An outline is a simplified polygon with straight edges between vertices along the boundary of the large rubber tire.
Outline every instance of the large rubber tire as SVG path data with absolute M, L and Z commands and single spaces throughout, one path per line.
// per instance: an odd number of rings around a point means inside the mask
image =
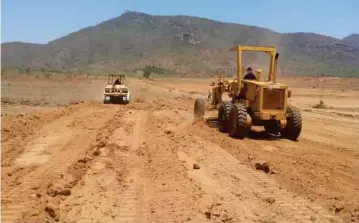
M 286 121 L 287 119 L 287 124 L 285 128 L 281 131 L 281 136 L 288 139 L 295 141 L 299 136 L 301 132 L 302 126 L 302 120 L 300 112 L 297 108 L 292 106 L 288 106 L 287 109 L 287 116 Z
M 220 106 L 219 104 L 218 117 L 218 127 L 219 131 L 224 132 L 228 132 L 228 124 L 229 116 L 231 109 L 233 106 L 232 102 L 225 101 L 227 102 L 221 102 Z
M 268 133 L 273 134 L 278 134 L 280 131 L 280 126 L 278 122 L 276 121 L 275 121 L 269 120 L 271 121 L 266 121 L 264 124 L 265 131 Z
M 249 129 L 247 118 L 247 113 L 246 109 L 244 105 L 239 103 L 233 105 L 230 111 L 229 117 L 228 128 L 229 136 L 234 137 L 243 138 L 248 135 Z
M 195 100 L 194 111 L 194 119 L 197 120 L 204 116 L 205 114 L 205 100 L 202 98 L 198 98 Z

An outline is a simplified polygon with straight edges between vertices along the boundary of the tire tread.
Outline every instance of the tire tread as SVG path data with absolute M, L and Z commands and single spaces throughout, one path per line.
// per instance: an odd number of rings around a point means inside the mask
M 281 134 L 282 136 L 291 140 L 297 140 L 301 132 L 302 126 L 302 118 L 300 112 L 296 107 L 292 106 L 288 106 L 287 111 L 287 126 L 282 130 Z

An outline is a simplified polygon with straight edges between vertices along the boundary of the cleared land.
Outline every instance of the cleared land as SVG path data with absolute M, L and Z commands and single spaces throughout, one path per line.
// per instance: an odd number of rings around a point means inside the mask
M 264 133 L 262 128 L 255 128 L 245 140 L 233 139 L 204 123 L 193 123 L 192 114 L 194 98 L 207 94 L 210 82 L 215 79 L 164 79 L 148 80 L 128 79 L 132 93 L 132 103 L 128 105 L 102 105 L 102 95 L 105 79 L 54 77 L 50 80 L 42 78 L 16 77 L 2 79 L 2 222 L 44 222 L 48 221 L 71 222 L 331 222 L 359 222 L 359 79 L 351 79 L 327 77 L 281 77 L 279 81 L 290 85 L 293 95 L 290 102 L 301 109 L 303 118 L 303 132 L 298 142 L 275 138 Z M 254 168 L 255 163 L 267 160 L 273 174 L 267 174 Z M 328 107 L 324 109 L 312 108 L 322 99 Z M 195 163 L 200 169 L 193 169 Z

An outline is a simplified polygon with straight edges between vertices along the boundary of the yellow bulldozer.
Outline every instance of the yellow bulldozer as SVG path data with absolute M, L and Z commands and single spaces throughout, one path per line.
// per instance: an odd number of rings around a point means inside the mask
M 242 138 L 246 137 L 252 126 L 264 126 L 266 132 L 272 134 L 280 135 L 291 140 L 297 140 L 301 132 L 302 126 L 302 120 L 300 112 L 297 108 L 288 104 L 288 100 L 291 96 L 291 92 L 287 85 L 281 84 L 276 82 L 276 76 L 279 54 L 274 46 L 249 46 L 239 45 L 230 50 L 235 51 L 237 55 L 237 78 L 228 82 L 228 86 L 222 85 L 215 86 L 212 95 L 212 100 L 210 105 L 206 105 L 206 101 L 202 98 L 196 98 L 194 108 L 194 118 L 198 120 L 202 118 L 208 122 L 218 122 L 218 127 L 221 132 L 228 132 L 229 136 L 233 137 Z M 244 52 L 262 52 L 267 53 L 270 57 L 269 76 L 262 81 L 262 70 L 258 69 L 255 74 L 256 80 L 249 80 L 243 79 L 243 70 L 242 61 Z M 223 92 L 228 92 L 228 100 L 223 100 Z

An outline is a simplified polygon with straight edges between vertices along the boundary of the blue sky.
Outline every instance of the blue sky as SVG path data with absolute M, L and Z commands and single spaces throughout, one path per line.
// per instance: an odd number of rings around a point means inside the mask
M 208 18 L 221 21 L 260 26 L 280 32 L 313 32 L 331 36 L 338 38 L 342 38 L 352 33 L 359 33 L 359 0 L 258 0 L 182 0 L 178 1 L 154 0 L 130 0 L 126 1 L 120 0 L 2 0 L 1 17 L 1 42 L 16 41 L 44 43 L 78 30 L 87 26 L 95 25 L 103 21 L 119 16 L 126 10 L 145 12 L 150 14 L 167 15 L 189 15 Z

